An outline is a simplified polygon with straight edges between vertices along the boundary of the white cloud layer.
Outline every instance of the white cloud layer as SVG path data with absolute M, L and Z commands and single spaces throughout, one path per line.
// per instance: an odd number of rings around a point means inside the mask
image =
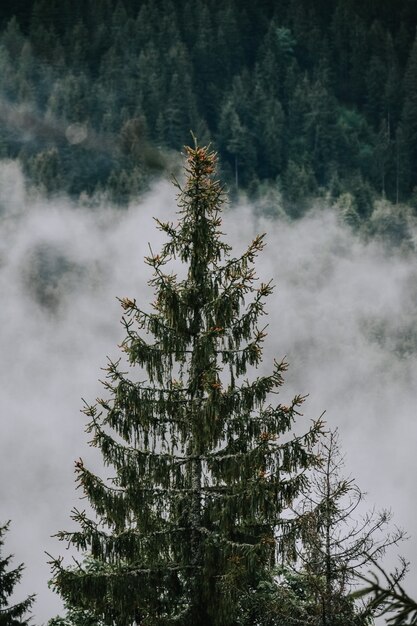
M 36 624 L 42 623 L 60 610 L 60 601 L 46 586 L 50 573 L 45 550 L 57 556 L 64 548 L 50 535 L 70 526 L 69 516 L 72 506 L 82 506 L 74 489 L 73 462 L 79 457 L 92 458 L 84 431 L 81 396 L 90 401 L 103 393 L 98 381 L 107 356 L 118 357 L 117 345 L 123 337 L 117 296 L 133 297 L 146 306 L 152 295 L 147 284 L 150 274 L 143 262 L 150 241 L 156 252 L 162 240 L 152 218 L 175 219 L 175 191 L 169 183 L 159 183 L 141 203 L 121 212 L 104 207 L 75 207 L 65 199 L 48 201 L 26 195 L 22 174 L 14 162 L 0 164 L 0 375 L 1 381 L 0 522 L 12 519 L 11 529 L 6 538 L 6 549 L 16 554 L 15 563 L 25 561 L 26 569 L 17 596 L 35 592 L 38 596 L 34 611 Z M 248 205 L 226 211 L 223 229 L 238 253 L 258 232 L 267 232 L 267 248 L 257 261 L 258 273 L 263 280 L 273 279 L 277 286 L 268 303 L 268 335 L 263 366 L 269 369 L 273 358 L 287 356 L 290 364 L 283 396 L 308 393 L 305 416 L 315 418 L 325 409 L 329 427 L 339 426 L 342 444 L 347 455 L 347 469 L 368 494 L 369 506 L 392 507 L 396 523 L 409 531 L 413 538 L 400 551 L 417 563 L 417 537 L 413 536 L 415 509 L 416 439 L 417 339 L 413 336 L 417 315 L 417 271 L 414 258 L 386 251 L 379 243 L 361 243 L 329 210 L 315 211 L 296 223 L 274 222 L 257 217 Z

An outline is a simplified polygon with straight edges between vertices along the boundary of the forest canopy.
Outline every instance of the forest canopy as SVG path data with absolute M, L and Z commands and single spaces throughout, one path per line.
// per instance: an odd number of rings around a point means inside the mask
M 28 176 L 50 194 L 62 189 L 73 196 L 105 190 L 113 200 L 122 204 L 145 188 L 150 178 L 167 167 L 166 151 L 179 151 L 189 140 L 191 128 L 203 143 L 211 140 L 219 152 L 222 175 L 233 189 L 244 189 L 253 196 L 266 184 L 278 187 L 290 214 L 298 215 L 306 198 L 328 191 L 336 199 L 348 190 L 353 196 L 357 217 L 367 219 L 375 195 L 385 195 L 391 202 L 414 201 L 417 118 L 417 6 L 410 0 L 377 2 L 293 0 L 250 2 L 142 0 L 33 1 L 0 7 L 0 155 L 21 159 Z

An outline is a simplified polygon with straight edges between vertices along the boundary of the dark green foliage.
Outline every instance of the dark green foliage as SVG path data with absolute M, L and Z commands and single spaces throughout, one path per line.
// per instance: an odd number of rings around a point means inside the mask
M 129 363 L 109 363 L 105 385 L 108 397 L 86 408 L 93 443 L 101 452 L 105 465 L 112 467 L 113 479 L 104 480 L 87 469 L 81 460 L 76 465 L 79 484 L 96 514 L 96 519 L 75 510 L 73 518 L 81 528 L 75 532 L 59 532 L 59 537 L 91 555 L 94 565 L 65 569 L 60 559 L 54 561 L 54 585 L 70 608 L 91 611 L 95 618 L 110 624 L 170 624 L 227 626 L 241 624 L 242 598 L 250 592 L 256 594 L 260 581 L 272 582 L 272 567 L 276 558 L 284 559 L 293 553 L 299 522 L 288 519 L 288 510 L 307 483 L 307 471 L 319 462 L 313 449 L 321 433 L 321 421 L 314 422 L 305 434 L 288 437 L 304 398 L 297 395 L 289 405 L 271 404 L 283 381 L 286 363 L 276 361 L 271 375 L 259 375 L 252 380 L 246 378 L 261 361 L 265 331 L 261 324 L 265 297 L 273 290 L 270 283 L 255 286 L 254 260 L 264 245 L 262 236 L 258 236 L 240 258 L 230 257 L 230 247 L 222 240 L 220 210 L 225 199 L 219 184 L 214 178 L 216 155 L 198 146 L 187 149 L 186 183 L 178 192 L 178 223 L 157 223 L 168 239 L 159 255 L 151 252 L 147 262 L 153 270 L 154 301 L 149 313 L 128 297 L 122 300 L 126 337 L 121 346 Z M 176 258 L 186 273 L 182 280 L 167 267 Z
M 9 597 L 14 593 L 16 584 L 20 582 L 24 567 L 22 563 L 14 569 L 8 569 L 12 556 L 3 557 L 2 548 L 4 544 L 4 536 L 9 527 L 9 523 L 0 527 L 0 626 L 28 626 L 30 619 L 26 616 L 30 610 L 35 598 L 34 594 L 19 603 L 9 605 Z
M 98 621 L 90 612 L 80 609 L 76 609 L 70 608 L 66 610 L 64 617 L 60 616 L 56 616 L 48 621 L 48 626 L 101 626 L 102 622 Z
M 408 186 L 414 188 L 417 184 L 417 175 L 415 165 L 417 158 L 417 38 L 416 36 L 410 55 L 404 78 L 404 103 L 402 113 L 402 130 L 404 134 L 404 142 L 407 158 L 407 162 L 409 165 L 409 175 Z
M 65 612 L 64 616 L 58 615 L 52 618 L 48 621 L 47 626 L 103 626 L 103 622 L 99 619 L 90 611 L 86 609 L 70 606 L 66 603 L 64 603 Z M 86 558 L 83 564 L 84 569 L 88 572 L 93 572 L 98 573 L 101 567 L 90 558 Z
M 285 566 L 276 568 L 276 578 L 275 582 L 265 581 L 260 583 L 255 593 L 248 596 L 243 603 L 242 618 L 240 625 L 245 626 L 252 626 L 256 624 L 268 626 L 370 626 L 374 623 L 371 618 L 360 613 L 355 607 L 354 599 L 348 595 L 338 598 L 337 605 L 337 613 L 328 621 L 323 620 L 323 608 L 317 586 L 317 580 L 313 580 L 304 573 L 300 573 L 291 568 Z
M 59 184 L 72 195 L 108 188 L 114 198 L 114 176 L 122 176 L 124 191 L 115 193 L 121 203 L 138 193 L 134 171 L 139 166 L 119 153 L 117 138 L 126 123 L 140 117 L 147 123 L 148 141 L 165 150 L 179 150 L 193 127 L 217 144 L 226 181 L 250 192 L 264 182 L 279 180 L 287 206 L 294 207 L 294 192 L 286 196 L 288 173 L 294 165 L 309 170 L 309 178 L 318 184 L 301 187 L 297 201 L 303 204 L 309 195 L 328 189 L 336 177 L 345 192 L 356 178 L 394 202 L 410 199 L 416 184 L 416 49 L 414 43 L 417 13 L 413 0 L 387 0 L 383 3 L 354 0 L 288 0 L 279 2 L 197 1 L 148 0 L 64 1 L 28 0 L 25 11 L 17 0 L 8 8 L 0 8 L 0 94 L 1 98 L 0 129 L 7 156 L 20 157 L 35 183 L 45 184 L 37 169 L 28 165 L 40 153 L 57 150 L 61 168 Z M 70 123 L 84 123 L 96 141 L 85 141 L 81 159 L 76 147 L 67 141 L 66 130 Z M 156 172 L 143 159 L 140 165 L 142 180 L 149 180 Z

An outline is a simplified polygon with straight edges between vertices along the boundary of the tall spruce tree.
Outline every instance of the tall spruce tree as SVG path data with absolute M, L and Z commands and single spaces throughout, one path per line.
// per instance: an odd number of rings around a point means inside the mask
M 30 620 L 27 615 L 35 599 L 35 595 L 30 595 L 23 601 L 13 604 L 9 604 L 9 599 L 12 595 L 15 589 L 16 584 L 20 582 L 24 565 L 22 564 L 13 569 L 7 569 L 13 556 L 11 555 L 4 557 L 2 554 L 2 548 L 4 544 L 4 535 L 7 531 L 9 527 L 9 522 L 0 527 L 0 626 L 27 626 Z
M 231 248 L 222 240 L 220 210 L 225 199 L 221 185 L 214 178 L 216 155 L 196 145 L 187 149 L 186 183 L 178 188 L 179 223 L 157 223 L 168 239 L 161 252 L 145 259 L 153 270 L 154 303 L 151 313 L 139 308 L 135 300 L 121 299 L 126 337 L 121 346 L 128 359 L 129 378 L 121 362 L 109 362 L 105 387 L 111 399 L 98 399 L 96 405 L 86 407 L 93 446 L 100 448 L 105 465 L 114 468 L 115 477 L 106 481 L 87 469 L 81 460 L 76 463 L 77 480 L 96 515 L 96 520 L 79 510 L 72 513 L 80 530 L 59 532 L 58 537 L 90 555 L 86 565 L 66 567 L 61 558 L 53 560 L 54 585 L 68 606 L 89 610 L 106 623 L 148 625 L 167 624 L 228 626 L 240 624 L 241 598 L 266 578 L 275 559 L 293 551 L 296 529 L 285 513 L 306 485 L 308 470 L 319 462 L 314 448 L 323 428 L 320 420 L 313 422 L 304 434 L 292 434 L 292 426 L 304 398 L 296 396 L 288 406 L 271 403 L 283 382 L 284 362 L 275 362 L 272 374 L 247 380 L 245 373 L 260 364 L 265 332 L 257 325 L 264 312 L 264 298 L 273 291 L 270 283 L 255 284 L 254 259 L 264 246 L 263 236 L 257 236 L 240 258 L 231 257 Z M 187 273 L 184 280 L 164 268 L 174 258 Z

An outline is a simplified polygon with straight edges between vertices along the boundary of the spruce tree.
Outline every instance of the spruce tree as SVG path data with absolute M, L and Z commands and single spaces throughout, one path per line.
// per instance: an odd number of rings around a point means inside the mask
M 297 547 L 299 558 L 298 573 L 303 580 L 304 592 L 310 589 L 310 613 L 317 618 L 308 622 L 317 626 L 366 626 L 372 624 L 377 611 L 365 605 L 355 604 L 352 594 L 356 581 L 366 567 L 379 561 L 390 546 L 396 545 L 405 538 L 405 533 L 397 528 L 392 532 L 388 531 L 392 513 L 386 510 L 377 513 L 373 510 L 365 514 L 357 514 L 365 496 L 354 480 L 343 476 L 344 459 L 339 442 L 339 432 L 335 430 L 328 433 L 320 443 L 319 450 L 323 463 L 314 473 L 300 506 L 302 513 L 302 540 Z
M 0 526 L 0 626 L 27 626 L 30 618 L 26 617 L 26 615 L 30 609 L 34 601 L 35 596 L 31 595 L 21 602 L 11 605 L 9 603 L 9 597 L 13 594 L 16 584 L 20 582 L 24 565 L 22 564 L 13 569 L 7 570 L 13 555 L 3 557 L 2 552 L 2 548 L 4 544 L 4 535 L 8 530 L 10 522 Z
M 216 154 L 196 145 L 187 149 L 186 183 L 178 186 L 179 223 L 156 223 L 168 238 L 159 255 L 152 252 L 146 260 L 154 273 L 150 282 L 156 296 L 150 312 L 139 307 L 135 299 L 121 299 L 126 337 L 121 346 L 129 363 L 109 362 L 104 383 L 108 397 L 86 408 L 93 445 L 100 449 L 105 465 L 113 468 L 114 478 L 104 479 L 90 471 L 80 459 L 76 464 L 77 480 L 97 517 L 93 518 L 82 511 L 72 512 L 80 530 L 59 532 L 58 536 L 89 556 L 88 565 L 66 566 L 61 558 L 53 559 L 54 585 L 68 606 L 91 611 L 104 623 L 146 625 L 167 624 L 227 626 L 240 624 L 241 599 L 267 577 L 275 560 L 294 552 L 296 528 L 286 512 L 306 485 L 308 470 L 319 462 L 314 447 L 322 432 L 321 420 L 316 420 L 303 434 L 291 432 L 303 398 L 297 395 L 288 406 L 272 402 L 282 383 L 286 362 L 274 362 L 272 374 L 246 378 L 261 361 L 265 329 L 257 325 L 264 314 L 264 298 L 273 291 L 271 283 L 256 284 L 254 260 L 264 246 L 263 236 L 257 236 L 240 258 L 231 257 L 231 247 L 222 240 L 220 211 L 225 198 L 221 185 L 215 178 Z M 185 273 L 183 280 L 165 268 L 174 258 Z

